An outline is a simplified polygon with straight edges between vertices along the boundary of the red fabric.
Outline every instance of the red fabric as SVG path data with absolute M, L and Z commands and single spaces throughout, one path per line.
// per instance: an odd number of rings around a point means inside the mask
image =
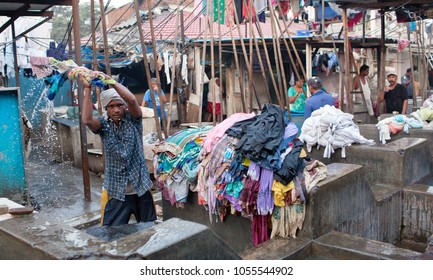
M 289 1 L 282 0 L 281 2 L 280 0 L 280 4 L 279 2 L 281 9 L 282 13 L 284 16 L 287 15 L 290 5 L 289 6 Z
M 349 28 L 353 28 L 353 26 L 357 24 L 362 20 L 363 16 L 363 12 L 358 12 L 360 13 L 355 14 L 353 17 L 349 18 L 348 22 L 348 26 Z
M 247 2 L 247 4 L 246 6 L 244 1 L 242 7 L 242 14 L 243 18 L 247 21 L 249 20 L 249 15 L 251 12 L 252 18 L 252 23 L 255 23 L 256 19 L 255 14 L 255 10 L 253 6 L 251 9 L 251 0 L 242 0 Z
M 208 111 L 206 112 L 213 113 L 213 104 L 212 102 L 209 102 L 208 101 L 206 109 Z M 221 105 L 220 103 L 216 103 L 216 115 L 221 115 Z
M 269 240 L 268 223 L 268 216 L 257 215 L 253 215 L 252 226 L 252 231 L 253 235 L 252 237 L 253 241 L 253 245 L 256 246 L 268 240 Z

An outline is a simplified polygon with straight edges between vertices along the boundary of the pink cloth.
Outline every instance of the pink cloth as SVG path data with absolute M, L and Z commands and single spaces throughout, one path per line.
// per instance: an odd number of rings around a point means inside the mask
M 211 152 L 212 149 L 218 141 L 219 141 L 229 127 L 230 128 L 235 123 L 240 121 L 254 117 L 256 115 L 253 113 L 237 113 L 232 115 L 217 125 L 209 131 L 205 140 L 204 141 L 202 146 L 204 147 L 206 154 Z
M 402 39 L 398 41 L 398 51 L 401 52 L 410 44 L 410 41 L 406 39 Z
M 38 57 L 30 56 L 30 63 L 32 66 L 32 71 L 36 76 L 38 78 L 43 78 L 51 74 L 52 70 L 50 66 L 50 62 L 48 57 Z

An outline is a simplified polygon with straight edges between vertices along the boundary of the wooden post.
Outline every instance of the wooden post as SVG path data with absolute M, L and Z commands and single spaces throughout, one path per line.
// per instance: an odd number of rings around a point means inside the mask
M 104 45 L 104 55 L 106 67 L 106 74 L 109 76 L 111 76 L 110 60 L 110 56 L 108 47 L 108 43 L 106 24 L 105 13 L 104 0 L 99 0 L 100 8 L 100 14 L 102 26 L 102 30 Z
M 348 34 L 348 28 L 347 9 L 343 8 L 342 11 L 343 24 L 344 32 L 344 46 L 345 68 L 345 87 L 347 106 L 345 111 L 351 113 L 353 113 L 353 104 L 351 94 L 350 95 L 351 89 L 351 75 L 350 70 L 351 72 L 350 65 L 350 52 L 349 43 L 350 45 Z
M 239 18 L 238 18 L 236 6 L 234 4 L 233 9 L 234 7 L 235 21 L 237 26 L 239 37 L 241 44 L 243 52 L 244 58 L 245 63 L 247 68 L 250 70 L 250 65 L 247 54 L 244 42 L 243 41 L 243 36 L 242 36 L 239 22 Z M 258 58 L 259 62 L 261 66 L 262 71 L 262 75 L 264 79 L 265 83 L 265 88 L 269 103 L 272 103 L 272 101 L 269 90 L 269 86 L 268 81 L 266 75 L 263 70 L 263 67 L 260 54 L 259 53 Z
M 219 94 L 222 96 L 220 96 L 221 104 L 221 121 L 223 121 L 223 104 L 227 105 L 226 101 L 225 103 L 225 98 L 223 101 L 222 92 L 223 88 L 222 63 L 222 43 L 221 24 L 221 3 L 220 5 L 221 0 L 218 0 L 218 36 L 219 40 L 218 41 L 219 51 L 218 55 L 219 59 L 219 74 L 220 86 L 220 90 Z
M 279 41 L 278 31 L 277 33 L 276 31 L 275 22 L 271 15 L 271 23 L 272 41 L 274 57 L 275 66 L 277 75 L 278 87 L 278 91 L 280 95 L 280 99 L 281 97 L 283 105 L 285 103 L 283 102 L 285 99 L 282 87 L 281 76 L 280 66 L 279 62 L 279 58 L 277 48 L 277 41 Z M 264 40 L 263 36 L 261 36 L 263 40 Z M 259 25 L 259 23 L 256 24 Z M 285 106 L 281 107 L 284 108 L 284 107 Z
M 79 85 L 78 90 L 79 110 L 80 126 L 81 153 L 82 157 L 83 180 L 84 190 L 84 197 L 86 201 L 91 201 L 90 181 L 89 172 L 89 168 L 87 148 L 87 144 L 86 127 L 82 120 L 82 106 L 84 98 L 83 87 Z M 75 57 L 75 61 L 78 66 L 82 66 L 81 47 L 81 42 L 79 14 L 79 0 L 72 0 L 73 25 L 74 39 Z
M 285 18 L 286 17 L 283 17 L 283 21 L 285 28 L 285 30 L 287 34 L 292 47 L 296 57 L 299 62 L 299 63 L 303 76 L 306 77 L 306 73 L 304 67 L 297 51 L 297 49 L 295 45 L 291 35 L 289 31 L 289 27 L 293 20 L 288 24 Z M 277 4 L 280 10 L 281 10 L 281 7 L 278 1 Z M 301 12 L 304 8 L 304 5 L 301 10 Z M 299 76 L 298 77 L 299 79 Z
M 152 104 L 154 104 L 153 108 L 155 123 L 159 140 L 161 141 L 163 140 L 161 128 L 156 106 L 156 102 L 151 84 L 151 76 L 148 63 L 147 56 L 142 27 L 142 21 L 141 16 L 139 10 L 138 0 L 134 0 L 134 7 L 136 15 L 137 21 L 137 26 L 142 50 L 143 60 L 146 75 L 150 93 L 150 96 L 152 100 Z M 158 72 L 158 68 L 156 66 L 155 71 Z M 161 111 L 161 116 L 163 112 Z M 150 15 L 151 11 L 149 11 Z M 162 110 L 162 106 L 161 109 Z
M 177 47 L 178 34 L 179 18 L 180 0 L 178 0 L 178 5 L 176 13 L 176 21 L 175 38 L 174 49 L 173 54 L 174 58 L 172 66 L 172 73 L 171 71 L 172 78 L 170 90 L 170 94 L 169 105 L 167 121 L 167 130 L 166 135 L 170 135 L 170 129 L 171 117 L 172 109 L 173 95 L 175 80 L 177 80 L 177 78 L 175 78 L 176 69 Z
M 201 73 L 200 88 L 198 93 L 199 99 L 199 113 L 198 126 L 202 128 L 202 121 L 203 93 L 204 85 L 205 65 L 206 54 L 207 42 L 207 37 L 208 17 L 209 11 L 210 13 L 209 5 L 206 5 L 206 11 L 204 23 L 205 24 L 204 31 L 204 35 L 203 46 L 201 64 Z
M 238 79 L 241 92 L 241 98 L 242 112 L 246 113 L 245 94 L 244 82 L 241 78 L 240 71 L 240 67 L 238 58 L 237 49 L 234 38 L 233 33 L 233 23 L 230 19 L 229 23 L 229 27 L 231 36 L 232 45 L 233 49 L 233 53 L 235 61 L 236 70 L 238 74 Z M 231 1 L 229 5 L 233 5 L 233 1 L 232 3 Z
M 91 20 L 92 38 L 93 62 L 93 71 L 97 71 L 98 69 L 97 57 L 96 50 L 96 37 L 95 10 L 95 5 L 94 0 L 91 0 Z M 97 97 L 98 111 L 99 115 L 102 115 L 102 105 L 100 97 L 100 92 L 101 92 L 99 87 L 95 87 L 95 92 Z M 103 170 L 105 170 L 105 161 L 104 144 L 102 143 L 101 151 L 102 153 L 102 162 Z M 71 84 L 71 88 L 72 90 L 72 86 Z
M 276 94 L 278 101 L 279 106 L 283 108 L 284 106 L 281 100 L 279 91 L 277 86 L 275 80 L 268 52 L 266 43 L 263 37 L 264 36 L 261 36 L 266 59 L 268 65 L 271 78 Z M 257 39 L 255 36 L 254 32 L 253 31 L 253 36 L 256 47 L 258 53 L 259 61 L 261 60 Z M 262 30 L 261 30 L 260 26 L 256 21 L 256 26 L 258 30 L 259 34 L 263 34 Z M 265 75 L 263 67 L 262 70 L 262 71 Z
M 209 12 L 211 16 L 208 17 L 210 29 L 210 37 L 211 65 L 211 77 L 210 81 L 212 81 L 211 85 L 212 97 L 212 116 L 213 124 L 215 127 L 216 123 L 216 102 L 215 85 L 216 87 L 215 81 L 214 60 L 214 32 L 213 28 L 214 22 L 214 17 L 212 14 L 213 10 L 213 1 L 209 1 Z
M 20 87 L 20 81 L 19 76 L 20 76 L 19 72 L 17 54 L 16 38 L 15 29 L 15 25 L 13 20 L 11 25 L 12 33 L 12 44 L 14 60 L 15 79 L 16 83 L 16 87 Z
M 147 0 L 148 8 L 148 17 L 152 42 L 153 53 L 154 57 L 154 63 L 156 78 L 158 82 L 158 95 L 161 101 L 162 101 L 161 85 L 161 81 L 158 69 L 158 64 L 157 60 L 158 54 L 156 48 L 156 41 L 154 31 L 153 20 L 152 9 L 151 11 L 152 5 L 151 0 Z M 161 117 L 163 126 L 163 128 L 165 128 L 167 124 L 166 125 L 165 107 L 163 102 L 160 102 Z M 155 106 L 157 105 L 154 102 Z M 137 4 L 137 8 L 138 10 L 138 6 Z M 149 86 L 151 86 L 150 83 Z M 169 62 L 164 62 L 167 63 Z
M 293 66 L 293 69 L 297 78 L 301 78 L 301 76 L 297 68 L 296 66 L 295 68 L 295 62 L 289 46 L 284 36 L 282 28 L 279 22 L 277 17 L 276 17 L 274 9 L 270 9 L 271 16 L 273 13 L 273 17 L 277 20 L 275 20 L 277 26 L 280 33 L 280 37 L 282 38 L 287 51 L 289 56 L 290 61 Z M 271 4 L 272 6 L 271 1 L 268 0 L 270 6 Z M 304 79 L 306 79 L 308 77 L 304 75 Z M 297 61 L 301 64 L 302 64 L 302 61 Z M 307 69 L 309 69 L 308 67 L 307 65 Z M 290 23 L 291 24 L 292 20 Z M 287 30 L 289 29 L 284 29 Z
M 407 29 L 407 35 L 409 42 L 409 59 L 411 71 L 411 77 L 413 92 L 413 107 L 417 107 L 416 93 L 414 84 L 413 65 L 412 49 L 411 45 L 410 30 L 410 23 L 407 23 L 406 27 Z

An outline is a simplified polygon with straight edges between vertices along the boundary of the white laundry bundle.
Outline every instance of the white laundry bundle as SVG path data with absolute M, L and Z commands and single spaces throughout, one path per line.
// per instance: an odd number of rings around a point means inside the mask
M 410 118 L 404 115 L 397 115 L 390 117 L 384 119 L 375 124 L 379 131 L 379 139 L 382 144 L 386 144 L 386 141 L 391 139 L 391 134 L 395 134 L 399 131 L 403 130 L 407 134 L 409 134 L 409 128 L 423 128 L 424 125 L 422 121 L 417 118 L 418 115 L 415 112 L 411 114 L 416 118 Z
M 330 158 L 335 149 L 341 148 L 342 152 L 341 157 L 346 158 L 345 147 L 354 143 L 363 144 L 374 144 L 374 140 L 367 139 L 360 135 L 359 128 L 353 121 L 353 115 L 344 112 L 332 106 L 326 105 L 325 106 L 313 112 L 311 116 L 304 121 L 301 129 L 300 140 L 307 144 L 307 151 L 311 152 L 312 148 L 317 144 L 317 149 L 321 146 L 325 147 L 324 158 Z

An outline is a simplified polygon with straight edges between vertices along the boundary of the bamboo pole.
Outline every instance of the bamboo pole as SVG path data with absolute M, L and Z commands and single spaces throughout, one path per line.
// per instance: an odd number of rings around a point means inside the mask
M 347 10 L 343 9 L 342 15 L 343 19 L 344 37 L 344 42 L 345 70 L 345 86 L 347 101 L 347 106 L 345 111 L 351 113 L 353 113 L 353 104 L 352 99 L 350 94 L 351 90 L 350 75 L 350 48 L 349 43 L 350 45 L 348 34 L 348 27 Z
M 427 98 L 427 94 L 426 89 L 427 91 L 428 77 L 428 64 L 426 58 L 426 54 L 424 36 L 425 31 L 424 30 L 424 21 L 422 18 L 419 24 L 420 26 L 420 33 L 421 43 L 423 71 L 418 72 L 422 75 L 422 82 L 423 80 L 422 86 L 420 90 L 422 90 L 422 100 L 424 100 Z
M 214 34 L 213 29 L 214 21 L 214 17 L 212 16 L 213 17 L 208 17 L 210 29 L 210 34 L 211 34 L 210 38 L 210 42 L 211 46 L 210 45 L 211 57 L 211 79 L 209 79 L 213 82 L 211 84 L 212 96 L 212 114 L 213 124 L 215 127 L 216 123 L 216 102 L 215 85 L 216 87 L 215 81 L 214 60 Z M 209 10 L 213 12 L 213 1 L 208 1 L 210 2 L 210 6 Z
M 282 101 L 281 100 L 277 85 L 276 84 L 273 72 L 272 67 L 269 56 L 266 43 L 262 35 L 262 42 L 265 54 L 265 56 L 269 69 L 271 80 L 273 84 L 276 94 L 278 101 L 279 107 L 283 107 Z M 253 33 L 253 37 L 256 47 L 258 53 L 259 63 L 261 60 L 260 52 L 259 48 L 255 34 Z M 263 34 L 263 33 L 259 24 L 256 24 L 259 34 Z M 262 71 L 265 76 L 266 74 L 262 67 Z
M 239 84 L 241 91 L 241 98 L 242 112 L 246 112 L 245 95 L 244 81 L 241 79 L 239 62 L 238 57 L 237 50 L 233 34 L 233 23 L 230 19 L 229 24 L 229 26 L 231 37 L 232 44 L 233 48 L 233 52 L 234 56 L 236 69 L 238 74 L 238 78 Z M 233 2 L 230 2 L 230 5 L 233 5 Z
M 307 77 L 306 74 L 304 67 L 297 51 L 297 49 L 295 45 L 289 30 L 290 25 L 293 21 L 293 19 L 290 23 L 290 24 L 287 24 L 285 17 L 283 17 L 283 21 L 285 28 L 285 30 L 287 34 L 292 47 L 296 57 L 299 62 L 300 67 L 303 75 L 305 77 Z M 281 7 L 278 1 L 277 4 L 280 10 L 281 10 Z M 301 12 L 304 8 L 304 5 L 301 9 Z M 298 78 L 300 78 L 299 75 Z
M 301 76 L 298 70 L 295 66 L 296 63 L 295 62 L 289 46 L 283 33 L 284 33 L 281 26 L 279 21 L 277 20 L 276 19 L 276 24 L 280 33 L 281 38 L 282 38 L 287 51 L 289 56 L 290 61 L 293 66 L 293 69 L 297 78 L 301 78 Z M 272 8 L 270 10 L 271 15 L 272 13 L 274 17 L 274 18 L 278 19 L 277 18 L 275 14 L 275 10 Z M 268 0 L 268 1 L 268 2 L 271 8 L 272 6 L 272 4 L 270 0 Z M 304 73 L 304 78 L 305 80 L 307 76 Z M 299 61 L 299 64 L 302 64 L 302 61 Z M 292 20 L 289 25 L 293 22 Z M 287 30 L 289 29 L 284 29 Z
M 161 86 L 161 82 L 160 75 L 158 69 L 158 65 L 157 58 L 158 54 L 156 48 L 156 41 L 154 31 L 153 21 L 152 8 L 151 0 L 147 0 L 148 8 L 148 17 L 152 42 L 153 53 L 154 57 L 154 64 L 156 77 L 158 84 L 158 95 L 161 101 L 162 99 Z M 163 127 L 162 132 L 167 125 L 166 121 L 165 110 L 164 106 L 165 107 L 163 102 L 160 102 L 160 105 L 161 115 Z M 138 10 L 138 5 L 137 8 Z M 167 63 L 169 62 L 164 62 Z
M 248 20 L 249 25 L 245 25 L 246 30 L 245 34 L 247 34 L 247 30 L 248 26 L 249 26 L 249 70 L 250 68 L 249 75 L 249 91 L 250 95 L 249 97 L 250 105 L 249 103 L 250 111 L 251 113 L 253 110 L 253 58 L 253 43 L 252 16 L 252 5 L 250 0 L 250 6 L 246 5 L 249 16 L 249 22 Z M 260 57 L 260 53 L 256 54 Z M 246 3 L 246 0 L 243 2 Z
M 276 29 L 274 20 L 271 15 L 271 23 L 272 41 L 273 49 L 275 64 L 275 66 L 277 74 L 278 87 L 278 91 L 280 94 L 280 98 L 281 98 L 284 100 L 283 88 L 282 90 L 281 74 L 279 60 L 277 48 L 277 42 L 279 39 L 279 37 L 277 33 L 276 34 Z M 261 36 L 262 38 L 264 37 L 262 36 Z
M 209 9 L 209 5 L 206 5 L 206 10 L 204 22 L 205 25 L 204 30 L 204 37 L 203 44 L 202 57 L 201 62 L 202 60 L 201 71 L 201 77 L 199 95 L 199 113 L 198 126 L 201 127 L 202 125 L 202 117 L 203 97 L 204 80 L 205 68 L 206 50 L 207 46 L 208 20 Z
M 410 73 L 412 83 L 413 93 L 414 97 L 413 95 L 413 107 L 417 107 L 417 102 L 416 98 L 414 82 L 413 67 L 413 59 L 412 55 L 413 55 L 412 51 L 410 35 L 410 23 L 409 23 L 406 25 L 407 29 L 407 35 L 409 43 L 409 63 L 410 61 L 411 75 Z
M 171 72 L 172 78 L 170 90 L 169 106 L 167 120 L 167 128 L 166 135 L 170 135 L 171 114 L 172 112 L 173 93 L 174 89 L 175 79 L 177 52 L 178 29 L 179 26 L 180 0 L 178 0 L 177 6 L 176 17 L 176 22 L 174 49 L 173 54 L 174 58 L 172 66 L 172 70 Z
M 219 94 L 222 96 L 220 96 L 221 104 L 221 121 L 223 121 L 223 108 L 222 106 L 225 101 L 225 99 L 223 102 L 222 93 L 223 89 L 222 62 L 222 46 L 221 23 L 221 3 L 220 5 L 221 0 L 218 0 L 218 36 L 219 40 L 218 41 L 219 51 L 218 55 L 219 59 L 219 74 L 220 86 L 220 90 Z
M 153 90 L 151 87 L 151 76 L 149 68 L 149 66 L 147 58 L 146 49 L 142 27 L 142 19 L 139 11 L 139 7 L 138 0 L 134 0 L 134 8 L 137 20 L 137 26 L 142 50 L 144 67 L 149 88 L 151 100 L 152 100 L 152 104 L 154 104 L 153 108 L 155 123 L 159 140 L 161 141 L 163 140 L 161 128 L 156 106 L 156 101 L 154 95 Z M 155 69 L 156 73 L 158 71 L 156 67 Z M 150 15 L 151 11 L 149 11 Z
M 82 120 L 82 105 L 84 100 L 83 89 L 81 85 L 78 89 L 79 110 L 80 124 L 80 144 L 82 160 L 83 179 L 84 193 L 84 197 L 86 201 L 91 201 L 90 179 L 89 172 L 89 166 L 87 148 L 87 143 L 86 128 Z M 80 32 L 79 9 L 79 5 L 78 0 L 74 0 L 72 3 L 73 22 L 74 38 L 75 58 L 77 65 L 81 66 L 82 62 L 80 40 L 81 39 Z
M 284 63 L 281 50 L 280 38 L 278 36 L 277 43 L 277 51 L 279 59 L 281 72 L 283 87 L 284 91 L 283 93 L 286 107 L 290 118 L 289 100 L 288 97 L 288 88 L 287 84 L 286 75 L 284 67 Z
M 106 74 L 111 77 L 110 58 L 108 46 L 108 40 L 106 30 L 106 21 L 105 17 L 104 0 L 99 0 L 100 8 L 100 14 L 102 26 L 103 39 L 104 45 L 104 54 L 106 66 Z
M 91 18 L 92 40 L 92 48 L 93 52 L 92 53 L 92 57 L 93 71 L 98 71 L 98 67 L 96 51 L 96 34 L 95 13 L 95 5 L 94 0 L 91 0 L 91 6 L 90 4 L 91 12 L 90 10 Z M 100 94 L 101 91 L 99 87 L 95 87 L 95 91 L 97 99 L 98 109 L 99 116 L 100 115 L 102 115 L 102 105 L 101 101 Z M 102 143 L 101 151 L 102 153 L 102 162 L 103 170 L 105 170 L 105 157 L 104 144 Z
M 244 58 L 245 63 L 247 68 L 250 69 L 250 65 L 247 54 L 244 42 L 243 41 L 243 40 L 240 27 L 239 20 L 237 13 L 237 9 L 235 5 L 233 6 L 234 8 L 235 20 L 237 27 L 240 40 L 243 52 Z M 265 82 L 265 88 L 269 103 L 272 103 L 272 101 L 269 90 L 269 86 L 268 81 L 266 75 L 263 70 L 263 67 L 260 54 L 259 56 L 258 54 L 258 59 L 262 70 L 262 74 Z

